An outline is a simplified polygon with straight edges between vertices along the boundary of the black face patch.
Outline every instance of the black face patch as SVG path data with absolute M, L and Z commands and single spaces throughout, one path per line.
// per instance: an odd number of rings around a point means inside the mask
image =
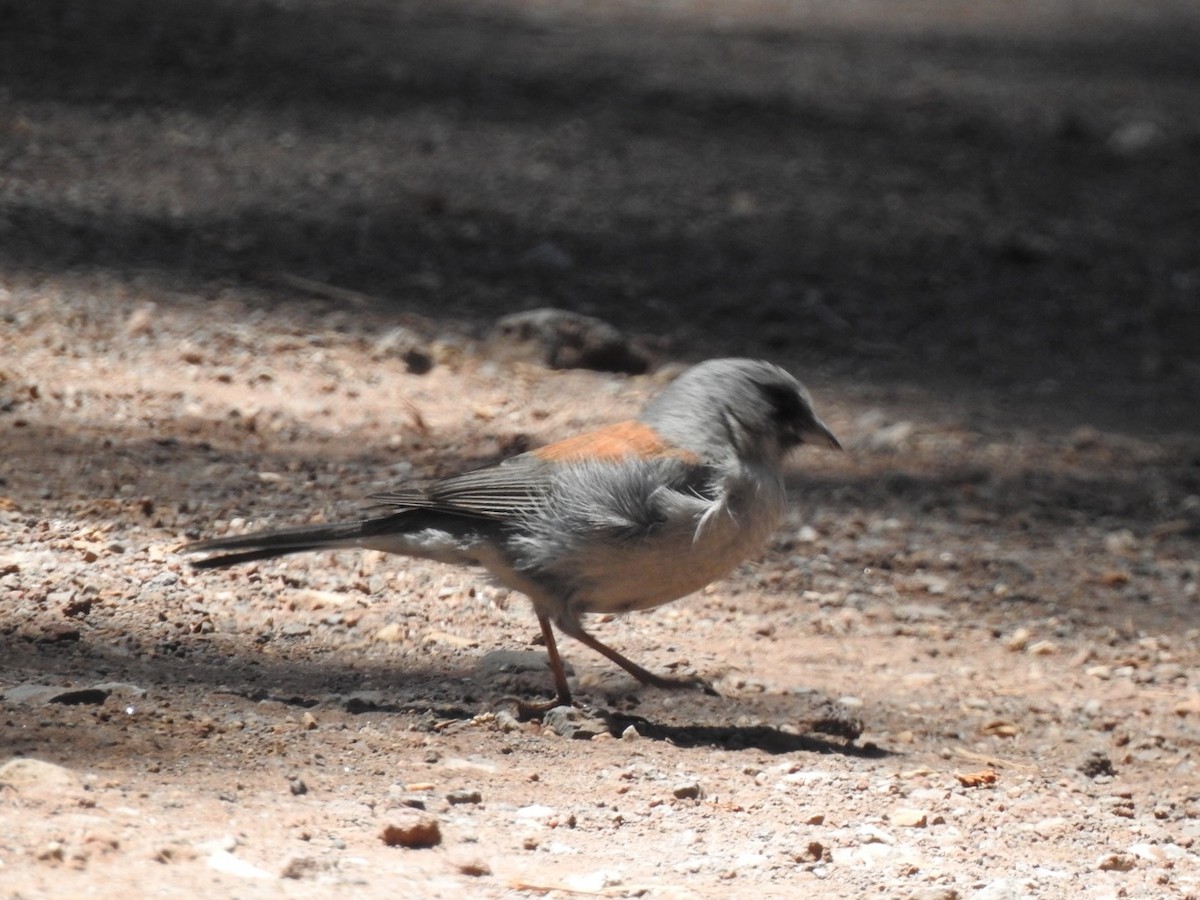
M 771 405 L 775 421 L 780 424 L 795 424 L 806 418 L 809 414 L 803 400 L 794 387 L 781 383 L 759 383 L 758 386 L 764 396 Z

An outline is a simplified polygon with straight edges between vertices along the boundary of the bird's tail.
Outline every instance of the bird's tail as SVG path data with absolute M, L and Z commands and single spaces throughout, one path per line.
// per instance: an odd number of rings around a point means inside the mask
M 193 562 L 194 567 L 201 569 L 216 568 L 303 552 L 328 549 L 363 547 L 364 542 L 395 525 L 396 515 L 349 522 L 261 531 L 242 535 L 201 540 L 182 547 L 184 553 L 207 553 L 215 555 Z

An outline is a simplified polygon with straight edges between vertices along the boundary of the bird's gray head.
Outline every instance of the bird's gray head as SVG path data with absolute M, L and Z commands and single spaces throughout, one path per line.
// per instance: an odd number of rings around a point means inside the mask
M 743 359 L 715 359 L 689 368 L 649 403 L 639 418 L 671 441 L 714 463 L 728 455 L 731 449 L 739 456 L 778 464 L 790 450 L 808 440 L 840 450 L 837 439 L 813 411 L 808 391 L 786 371 L 766 361 Z

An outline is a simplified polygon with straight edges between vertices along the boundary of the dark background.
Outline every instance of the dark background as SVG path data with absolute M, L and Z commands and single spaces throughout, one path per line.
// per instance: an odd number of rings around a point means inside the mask
M 1105 424 L 1133 419 L 1160 428 L 1190 427 L 1200 361 L 1200 30 L 1190 4 L 1010 4 L 989 13 L 918 3 L 856 4 L 851 12 L 801 4 L 680 5 L 429 2 L 284 3 L 124 0 L 101 3 L 2 2 L 0 10 L 0 266 L 21 273 L 103 270 L 202 298 L 238 288 L 267 310 L 296 299 L 278 273 L 317 280 L 379 298 L 355 310 L 351 328 L 384 329 L 400 309 L 480 333 L 503 313 L 546 304 L 575 309 L 669 340 L 678 356 L 760 352 L 829 375 L 997 389 L 1016 413 L 1068 407 Z

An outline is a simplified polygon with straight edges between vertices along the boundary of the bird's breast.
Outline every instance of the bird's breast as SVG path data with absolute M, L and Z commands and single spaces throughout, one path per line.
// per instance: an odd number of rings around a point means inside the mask
M 654 607 L 690 594 L 719 579 L 759 550 L 781 518 L 786 501 L 781 479 L 772 473 L 751 472 L 747 477 L 729 477 L 718 501 L 698 504 L 694 498 L 682 497 L 676 507 L 667 506 L 665 521 L 638 541 L 617 544 L 600 542 L 580 549 L 573 562 L 576 575 L 569 603 L 573 613 L 600 612 L 614 613 Z

